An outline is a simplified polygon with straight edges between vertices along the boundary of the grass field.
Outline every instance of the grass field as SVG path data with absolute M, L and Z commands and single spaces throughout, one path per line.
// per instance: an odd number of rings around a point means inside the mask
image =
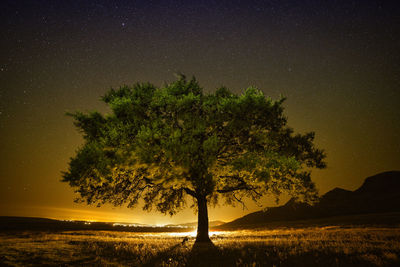
M 106 231 L 85 231 L 39 232 L 28 231 L 20 232 L 0 232 L 0 265 L 22 266 L 37 265 L 67 265 L 146 266 L 323 266 L 400 266 L 400 228 L 346 227 L 331 227 L 322 227 L 252 231 L 216 232 L 210 233 L 214 246 L 194 246 L 194 233 L 141 233 Z M 182 240 L 188 235 L 188 241 L 182 244 Z

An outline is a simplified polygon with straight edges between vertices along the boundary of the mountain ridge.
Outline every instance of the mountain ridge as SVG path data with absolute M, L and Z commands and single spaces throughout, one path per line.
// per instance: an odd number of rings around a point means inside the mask
M 254 225 L 282 221 L 290 221 L 323 218 L 334 216 L 339 216 L 374 213 L 396 212 L 400 211 L 400 171 L 387 171 L 366 178 L 360 187 L 356 190 L 352 191 L 337 187 L 329 191 L 320 197 L 318 202 L 313 205 L 291 199 L 283 205 L 251 213 L 227 223 L 219 226 L 221 228 L 241 227 L 247 225 Z

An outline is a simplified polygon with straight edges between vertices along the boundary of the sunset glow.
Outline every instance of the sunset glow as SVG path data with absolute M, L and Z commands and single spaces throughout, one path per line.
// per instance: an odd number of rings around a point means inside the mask
M 387 170 L 398 169 L 400 162 L 398 155 L 400 135 L 398 102 L 399 94 L 396 70 L 398 27 L 396 6 L 369 1 L 363 1 L 353 6 L 345 1 L 341 4 L 323 3 L 306 4 L 294 1 L 286 7 L 278 3 L 254 5 L 215 2 L 211 4 L 187 3 L 166 12 L 165 7 L 150 3 L 122 4 L 117 8 L 105 0 L 97 5 L 86 2 L 73 7 L 66 2 L 48 5 L 33 1 L 6 1 L 1 4 L 4 21 L 2 45 L 5 57 L 0 67 L 0 143 L 2 159 L 0 163 L 0 214 L 11 216 L 34 216 L 54 218 L 156 224 L 191 222 L 196 221 L 196 215 L 187 208 L 173 217 L 129 209 L 114 209 L 110 206 L 98 208 L 73 203 L 74 193 L 66 184 L 59 183 L 61 172 L 66 170 L 68 160 L 83 141 L 64 112 L 78 110 L 108 110 L 97 100 L 111 87 L 149 81 L 159 85 L 175 79 L 174 73 L 181 72 L 196 76 L 206 91 L 212 91 L 223 84 L 237 93 L 250 85 L 256 86 L 275 99 L 281 94 L 289 97 L 285 105 L 290 124 L 298 132 L 315 131 L 317 145 L 327 150 L 328 168 L 323 171 L 315 171 L 312 176 L 321 194 L 337 187 L 353 190 L 359 187 L 365 177 Z M 257 205 L 246 201 L 248 209 L 223 207 L 210 210 L 210 220 L 229 221 L 261 208 Z M 259 202 L 263 207 L 274 206 L 274 199 L 266 197 Z M 49 202 L 60 211 L 47 209 Z

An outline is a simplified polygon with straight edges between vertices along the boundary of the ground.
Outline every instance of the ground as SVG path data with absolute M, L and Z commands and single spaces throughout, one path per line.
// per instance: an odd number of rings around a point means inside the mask
M 0 232 L 0 265 L 22 266 L 37 265 L 73 265 L 142 266 L 298 266 L 400 266 L 400 228 L 366 227 L 348 227 L 331 226 L 327 227 L 286 228 L 271 230 L 252 230 L 228 232 L 211 232 L 210 235 L 214 245 L 194 246 L 194 233 L 140 233 L 109 231 L 59 231 L 55 232 L 33 231 Z

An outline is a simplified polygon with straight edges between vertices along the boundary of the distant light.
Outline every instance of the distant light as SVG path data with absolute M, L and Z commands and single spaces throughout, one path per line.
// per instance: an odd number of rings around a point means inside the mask
M 168 236 L 179 237 L 186 237 L 184 236 L 196 237 L 197 235 L 197 230 L 190 232 L 177 232 L 167 233 Z

